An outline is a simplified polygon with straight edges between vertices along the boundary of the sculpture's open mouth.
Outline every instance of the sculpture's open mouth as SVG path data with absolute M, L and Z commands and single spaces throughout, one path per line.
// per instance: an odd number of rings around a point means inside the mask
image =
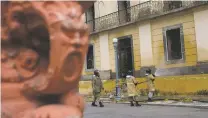
M 80 68 L 81 65 L 82 57 L 81 53 L 77 52 L 75 52 L 70 54 L 65 58 L 62 69 L 63 75 L 65 78 L 65 79 L 69 80 L 73 80 L 77 79 L 77 78 L 79 75 L 82 68 Z

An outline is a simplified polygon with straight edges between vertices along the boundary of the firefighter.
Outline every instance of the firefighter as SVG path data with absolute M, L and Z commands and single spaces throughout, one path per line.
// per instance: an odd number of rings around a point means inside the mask
M 152 98 L 154 94 L 155 90 L 154 79 L 155 81 L 155 75 L 151 73 L 151 69 L 147 69 L 146 72 L 146 77 L 147 81 L 148 93 L 149 91 L 148 96 L 148 101 L 152 101 Z
M 130 75 L 132 74 L 131 71 L 129 71 L 126 77 L 127 87 L 128 97 L 130 102 L 130 106 L 134 106 L 134 101 L 136 106 L 141 106 L 138 101 L 139 101 L 139 95 L 140 95 L 136 88 L 138 83 L 134 76 Z
M 101 100 L 100 101 L 101 91 L 104 90 L 102 81 L 100 77 L 99 71 L 97 69 L 96 71 L 95 69 L 94 74 L 92 78 L 92 86 L 94 99 L 92 103 L 92 106 L 97 106 L 96 103 L 98 100 L 100 107 L 104 107 L 104 106 Z

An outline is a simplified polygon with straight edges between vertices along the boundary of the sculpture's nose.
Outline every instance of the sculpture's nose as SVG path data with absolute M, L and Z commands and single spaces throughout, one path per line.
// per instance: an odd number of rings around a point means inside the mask
M 72 43 L 72 44 L 75 48 L 79 48 L 81 46 L 81 42 L 80 33 L 78 32 L 76 32 L 74 37 L 75 38 L 71 40 L 73 40 Z

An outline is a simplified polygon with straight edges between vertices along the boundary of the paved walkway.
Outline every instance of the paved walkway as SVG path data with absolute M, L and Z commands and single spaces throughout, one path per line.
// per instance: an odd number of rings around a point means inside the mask
M 176 107 L 158 106 L 152 106 L 144 105 L 140 107 L 131 107 L 127 104 L 108 104 L 106 103 L 104 108 L 96 107 L 90 107 L 92 106 L 88 103 L 85 110 L 84 117 L 85 118 L 207 118 L 208 114 L 208 109 L 189 108 L 183 107 Z
M 177 101 L 167 100 L 169 101 L 157 101 L 153 102 L 141 103 L 144 105 L 148 105 L 163 106 L 170 106 L 185 107 L 191 107 L 200 108 L 204 108 L 208 109 L 208 103 L 206 103 L 194 101 L 190 103 L 179 102 Z M 124 102 L 120 104 L 126 103 L 124 104 L 129 104 L 129 102 Z

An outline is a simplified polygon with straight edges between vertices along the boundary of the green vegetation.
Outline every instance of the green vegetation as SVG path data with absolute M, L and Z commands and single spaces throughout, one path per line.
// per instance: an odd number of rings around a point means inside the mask
M 196 92 L 196 95 L 203 95 L 207 96 L 208 94 L 208 90 L 200 90 Z
M 192 98 L 188 97 L 187 98 L 183 98 L 179 101 L 186 103 L 192 103 L 193 102 Z
M 167 98 L 163 101 L 168 101 L 170 99 Z

